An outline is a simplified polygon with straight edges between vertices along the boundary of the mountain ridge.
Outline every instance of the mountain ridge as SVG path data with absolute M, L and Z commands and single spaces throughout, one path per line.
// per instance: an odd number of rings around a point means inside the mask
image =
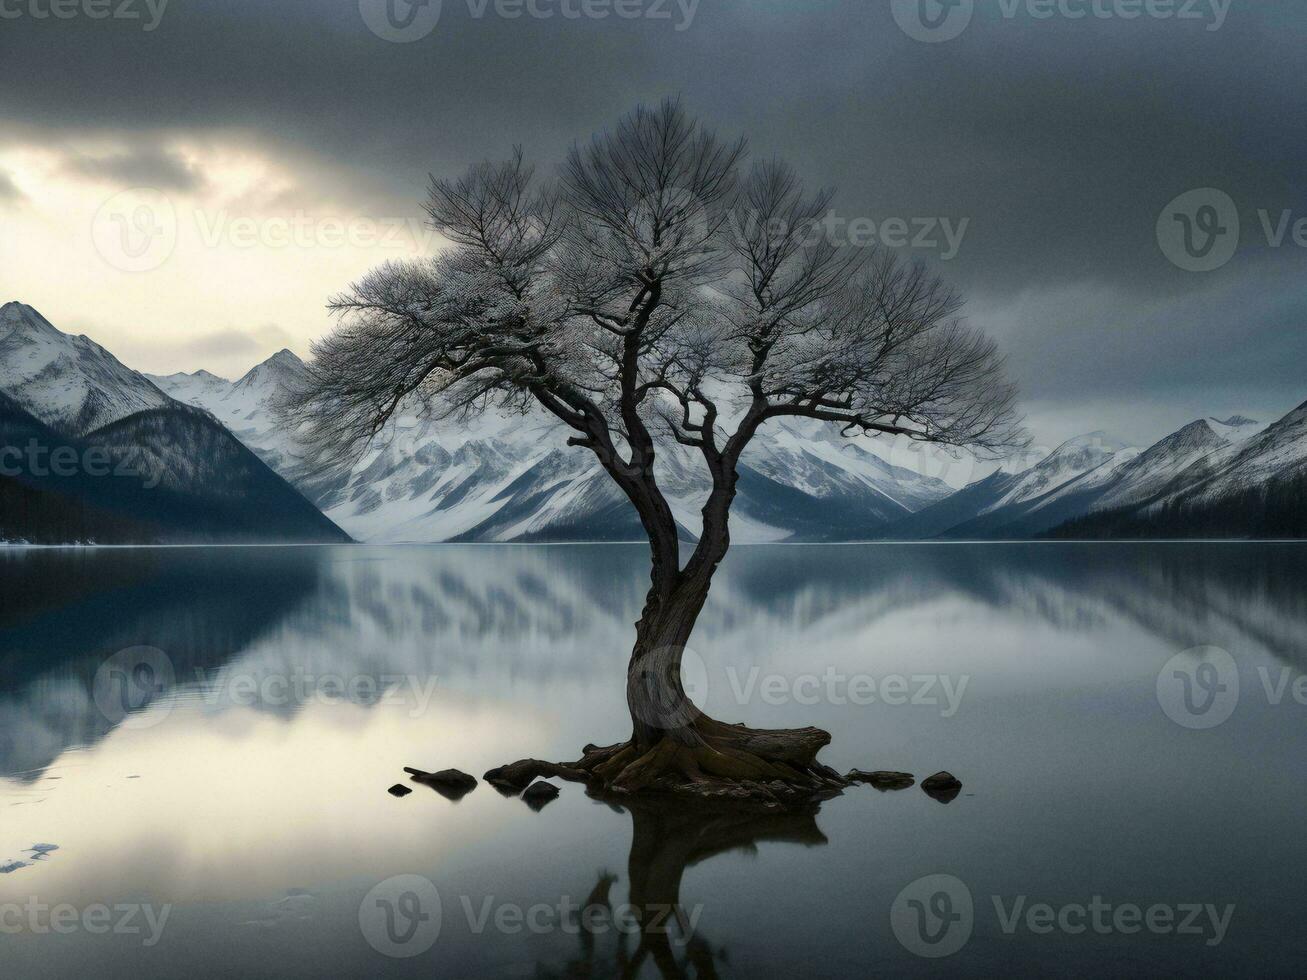
M 290 484 L 252 453 L 207 411 L 172 398 L 147 377 L 126 367 L 105 349 L 86 338 L 64 334 L 34 309 L 17 302 L 0 306 L 0 438 L 4 466 L 0 474 L 0 540 L 50 544 L 109 543 L 135 544 L 288 541 L 348 541 L 348 537 Z
M 1307 513 L 1302 485 L 1307 479 L 1307 405 L 1266 426 L 1242 414 L 1222 420 L 1210 416 L 1189 423 L 1145 449 L 1119 448 L 1105 442 L 1096 465 L 1053 466 L 1057 479 L 1033 478 L 1069 449 L 1094 443 L 1101 433 L 1090 434 L 1064 444 L 1025 474 L 995 474 L 893 526 L 887 536 L 908 539 L 949 538 L 1007 539 L 1218 536 L 1225 537 L 1307 536 L 1307 524 L 1295 515 Z M 1094 462 L 1093 453 L 1074 457 L 1080 465 Z M 1032 487 L 1043 492 L 1033 496 L 1016 492 Z
M 273 412 L 279 381 L 307 369 L 292 352 L 282 350 L 250 370 L 237 382 L 218 387 L 197 383 L 191 376 L 154 378 L 171 396 L 206 409 L 355 538 L 376 542 L 592 540 L 640 540 L 644 536 L 636 515 L 590 454 L 567 446 L 568 431 L 542 413 L 508 414 L 492 411 L 459 427 L 424 416 L 414 408 L 400 414 L 350 468 L 318 469 L 305 459 Z M 733 517 L 733 539 L 745 541 L 872 539 L 894 521 L 953 492 L 946 483 L 896 465 L 853 440 L 826 440 L 819 428 L 779 422 L 761 435 L 742 460 L 741 490 Z M 656 466 L 682 535 L 689 541 L 697 537 L 701 508 L 709 489 L 708 475 L 692 451 L 670 444 L 661 448 Z
M 281 498 L 288 493 L 310 510 L 289 518 L 372 542 L 640 540 L 644 534 L 627 503 L 589 454 L 566 447 L 567 431 L 542 413 L 511 414 L 494 411 L 455 426 L 408 405 L 351 466 L 320 467 L 307 458 L 274 410 L 280 392 L 309 369 L 294 352 L 284 347 L 232 381 L 205 370 L 153 376 L 132 371 L 92 340 L 62 333 L 35 309 L 13 301 L 0 307 L 0 418 L 12 433 L 41 432 L 84 450 L 94 447 L 146 458 L 172 493 L 208 499 L 230 528 L 242 525 L 242 516 L 223 507 L 223 473 L 186 453 L 202 451 L 227 462 L 273 515 L 297 511 Z M 738 542 L 1138 536 L 1159 531 L 1186 537 L 1188 523 L 1210 535 L 1219 513 L 1231 536 L 1258 536 L 1270 527 L 1293 528 L 1307 468 L 1307 406 L 1306 402 L 1268 426 L 1241 414 L 1195 419 L 1144 449 L 1099 429 L 1066 441 L 1032 464 L 999 469 L 959 489 L 897 463 L 895 444 L 845 439 L 807 420 L 777 420 L 765 428 L 743 456 L 732 531 Z M 110 503 L 128 508 L 122 522 L 149 527 L 149 499 L 113 498 L 94 485 L 28 482 L 7 488 L 10 497 L 68 524 L 74 503 L 98 514 Z M 693 450 L 669 443 L 658 456 L 659 477 L 683 538 L 694 541 L 708 480 Z M 169 505 L 195 525 L 208 525 L 201 511 Z M 41 495 L 72 492 L 70 501 Z

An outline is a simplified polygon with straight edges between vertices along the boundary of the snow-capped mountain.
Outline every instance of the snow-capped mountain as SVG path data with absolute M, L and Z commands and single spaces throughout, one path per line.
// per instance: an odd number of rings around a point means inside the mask
M 1298 476 L 1307 468 L 1307 404 L 1303 404 L 1264 430 L 1230 445 L 1228 449 L 1205 460 L 1189 475 L 1196 480 L 1190 489 L 1171 495 L 1192 503 L 1210 502 L 1268 484 L 1273 481 Z
M 284 350 L 231 384 L 201 373 L 152 379 L 173 397 L 208 410 L 266 462 L 312 498 L 330 518 L 359 540 L 378 542 L 588 540 L 639 540 L 644 536 L 635 513 L 589 453 L 566 446 L 568 432 L 543 414 L 507 415 L 491 412 L 472 421 L 436 421 L 411 414 L 398 418 L 348 471 L 325 472 L 306 466 L 272 409 L 279 390 L 305 366 L 293 353 Z M 739 495 L 733 515 L 733 538 L 738 541 L 851 540 L 874 538 L 890 523 L 948 495 L 953 489 L 942 481 L 887 462 L 872 443 L 845 439 L 821 426 L 787 422 L 765 428 L 743 459 Z M 691 449 L 670 444 L 661 449 L 658 465 L 661 483 L 686 537 L 695 538 L 709 485 L 706 472 Z
M 1174 537 L 1298 536 L 1307 532 L 1302 484 L 1307 481 L 1307 409 L 1306 405 L 1270 427 L 1243 416 L 1200 419 L 1178 430 L 1142 452 L 1100 432 L 1070 440 L 1034 467 L 1018 474 L 996 473 L 893 525 L 886 536 L 905 539 L 950 538 L 1114 537 L 1152 535 Z
M 38 419 L 56 429 L 80 435 L 140 411 L 165 407 L 171 400 L 144 376 L 127 368 L 103 348 L 84 336 L 70 336 L 59 331 L 33 308 L 12 301 L 0 308 L 0 363 L 5 369 L 0 386 L 8 395 Z
M 1110 537 L 1142 536 L 1279 537 L 1307 538 L 1307 403 L 1265 429 L 1244 418 L 1209 425 L 1206 433 L 1197 422 L 1164 441 L 1188 450 L 1158 469 L 1158 478 L 1142 493 L 1128 494 L 1105 500 L 1094 512 L 1059 529 L 1059 536 Z M 1196 445 L 1211 448 L 1205 454 Z
M 86 338 L 64 335 L 32 308 L 11 302 L 0 309 L 0 447 L 6 448 L 6 468 L 0 475 L 0 539 L 44 543 L 151 543 L 233 541 L 346 541 L 348 537 L 208 413 L 172 398 L 146 377 L 126 367 L 104 349 Z
M 307 369 L 295 354 L 284 349 L 233 382 L 207 372 L 151 377 L 132 371 L 87 338 L 64 335 L 31 308 L 13 302 L 0 309 L 0 434 L 13 445 L 21 437 L 105 450 L 120 462 L 129 456 L 152 474 L 153 497 L 114 481 L 5 479 L 0 535 L 24 537 L 24 527 L 41 520 L 96 540 L 265 538 L 340 539 L 340 529 L 372 542 L 638 540 L 643 536 L 632 508 L 587 452 L 566 446 L 567 431 L 547 416 L 488 413 L 473 420 L 438 420 L 412 413 L 398 417 L 351 467 L 326 469 L 308 464 L 273 408 L 282 391 Z M 1127 535 L 1151 533 L 1235 536 L 1291 532 L 1307 475 L 1307 406 L 1268 427 L 1241 416 L 1197 420 L 1143 451 L 1100 431 L 1072 439 L 1030 466 L 1009 466 L 959 490 L 914 468 L 918 456 L 887 440 L 847 439 L 822 424 L 797 419 L 771 423 L 761 431 L 742 460 L 732 537 L 740 542 Z M 686 538 L 695 538 L 709 482 L 694 450 L 668 443 L 658 457 L 660 481 Z
M 1097 431 L 1068 441 L 1031 468 L 1017 475 L 1013 484 L 990 510 L 1013 508 L 1029 503 L 1041 504 L 1071 492 L 1077 492 L 1106 482 L 1117 467 L 1131 460 L 1140 451 L 1105 432 Z
M 1138 457 L 1139 450 L 1100 430 L 1068 441 L 1030 468 L 1014 473 L 1000 471 L 892 526 L 887 536 L 908 539 L 940 537 L 963 538 L 1026 538 L 1052 529 L 1071 517 L 1084 513 L 1088 506 L 1112 482 L 1118 470 Z
M 1111 485 L 1091 506 L 1090 511 L 1105 511 L 1147 502 L 1158 496 L 1178 476 L 1199 460 L 1239 443 L 1253 434 L 1261 426 L 1252 420 L 1237 417 L 1224 423 L 1210 418 L 1198 420 L 1165 438 L 1122 467 Z
M 296 484 L 306 476 L 304 467 L 297 465 L 293 441 L 267 410 L 269 398 L 304 371 L 304 364 L 293 352 L 284 349 L 253 368 L 235 383 L 203 370 L 166 376 L 145 375 L 157 386 L 177 401 L 205 409 L 275 471 Z
M 190 374 L 182 372 L 166 376 L 144 375 L 153 383 L 162 390 L 183 401 L 199 400 L 208 397 L 215 397 L 231 388 L 231 382 L 204 370 L 200 370 Z M 179 392 L 186 392 L 190 397 L 179 397 Z

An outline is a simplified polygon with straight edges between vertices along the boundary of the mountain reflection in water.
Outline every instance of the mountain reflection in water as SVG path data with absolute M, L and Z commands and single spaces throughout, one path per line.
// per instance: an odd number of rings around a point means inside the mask
M 1290 544 L 742 546 L 724 566 L 693 642 L 701 702 L 715 717 L 766 727 L 822 726 L 834 736 L 822 759 L 838 769 L 911 771 L 918 784 L 894 793 L 857 785 L 813 813 L 762 816 L 593 800 L 573 784 L 540 812 L 482 786 L 454 802 L 432 791 L 390 797 L 405 768 L 484 770 L 521 757 L 571 758 L 585 742 L 612 743 L 629 734 L 623 687 L 626 658 L 646 586 L 645 550 L 635 546 L 310 548 L 0 551 L 0 864 L 0 901 L 147 901 L 175 906 L 163 941 L 148 951 L 122 936 L 19 936 L 5 943 L 6 975 L 168 976 L 219 963 L 212 975 L 718 977 L 1107 972 L 1290 972 L 1307 891 L 1294 872 L 1307 858 L 1296 823 L 1307 793 L 1295 779 L 1307 741 L 1292 683 L 1307 665 L 1307 550 Z M 1001 928 L 991 898 L 1037 902 L 1207 902 L 1237 906 L 1228 936 L 1216 948 L 1170 935 L 1047 936 Z M 964 880 L 974 895 L 975 935 L 958 955 L 934 962 L 907 952 L 890 931 L 889 907 L 909 882 L 942 872 Z M 433 950 L 410 961 L 382 958 L 359 931 L 360 903 L 379 883 L 403 874 L 429 878 L 443 897 L 443 929 Z M 1229 650 L 1244 686 L 1237 712 L 1209 732 L 1184 729 L 1159 708 L 1155 684 L 1171 657 L 1200 645 Z M 159 649 L 172 667 L 171 681 L 116 720 L 96 704 L 95 678 L 110 655 L 141 645 Z M 848 678 L 946 681 L 958 701 L 850 701 Z M 539 934 L 484 925 L 481 910 L 562 905 L 594 916 Z M 921 778 L 944 768 L 960 776 L 964 789 L 944 807 L 921 789 Z M 624 932 L 612 928 L 622 907 L 680 909 Z M 59 845 L 49 860 L 32 860 L 38 841 Z
M 646 575 L 640 546 L 466 548 L 157 549 L 100 551 L 0 550 L 0 773 L 37 773 L 68 747 L 96 742 L 112 729 L 89 695 L 96 669 L 115 651 L 134 646 L 158 647 L 172 659 L 178 687 L 193 694 L 221 684 L 221 672 L 235 665 L 248 677 L 374 678 L 373 692 L 384 678 L 436 677 L 474 684 L 477 676 L 494 670 L 519 680 L 543 683 L 622 665 L 644 597 Z M 761 657 L 783 670 L 789 650 L 806 648 L 805 638 L 870 631 L 885 617 L 942 600 L 973 603 L 1070 633 L 1092 633 L 1124 620 L 1180 649 L 1201 645 L 1262 650 L 1296 667 L 1307 663 L 1307 560 L 1298 546 L 1128 545 L 741 547 L 722 571 L 695 637 L 695 649 L 741 668 Z M 264 710 L 294 714 L 294 684 L 287 699 L 255 704 Z

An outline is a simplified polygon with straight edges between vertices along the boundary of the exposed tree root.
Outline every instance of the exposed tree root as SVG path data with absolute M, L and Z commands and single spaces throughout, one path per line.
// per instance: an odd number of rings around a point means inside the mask
M 772 808 L 795 806 L 837 795 L 851 783 L 844 777 L 816 760 L 817 753 L 831 740 L 827 732 L 815 728 L 767 731 L 725 724 L 700 715 L 691 727 L 667 734 L 645 748 L 632 741 L 605 747 L 587 746 L 578 762 L 559 764 L 527 759 L 486 772 L 485 779 L 505 792 L 519 793 L 537 778 L 550 777 L 585 783 L 595 795 L 674 794 L 712 800 L 737 801 Z

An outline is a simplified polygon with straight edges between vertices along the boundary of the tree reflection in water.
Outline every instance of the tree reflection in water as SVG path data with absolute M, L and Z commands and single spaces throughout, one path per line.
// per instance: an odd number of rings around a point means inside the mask
M 561 968 L 540 964 L 537 977 L 593 980 L 638 977 L 647 964 L 652 964 L 658 977 L 702 980 L 719 977 L 718 964 L 727 961 L 727 952 L 699 932 L 699 919 L 682 904 L 681 888 L 684 871 L 716 856 L 735 851 L 754 853 L 763 842 L 795 843 L 810 847 L 825 845 L 828 840 L 815 822 L 820 804 L 792 810 L 769 811 L 745 810 L 726 804 L 651 798 L 610 802 L 614 809 L 631 815 L 633 830 L 628 866 L 629 897 L 623 906 L 614 902 L 610 893 L 620 878 L 603 871 L 580 911 L 573 915 L 568 925 L 578 934 L 579 954 Z

